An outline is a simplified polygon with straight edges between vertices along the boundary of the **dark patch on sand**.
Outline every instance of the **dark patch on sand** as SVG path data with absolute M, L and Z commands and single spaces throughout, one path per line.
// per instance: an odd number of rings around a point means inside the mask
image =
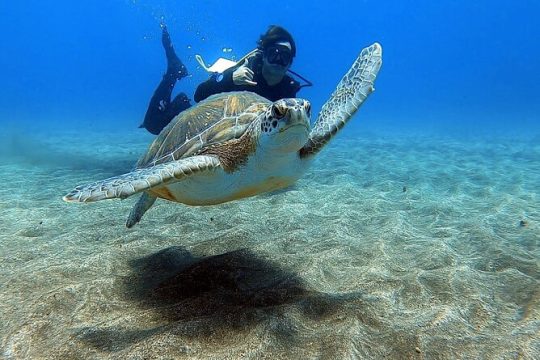
M 123 280 L 124 296 L 139 307 L 151 311 L 152 323 L 159 325 L 139 330 L 114 327 L 80 329 L 77 335 L 79 339 L 98 350 L 108 352 L 120 351 L 152 336 L 166 332 L 185 339 L 211 340 L 215 344 L 226 344 L 229 337 L 253 331 L 256 326 L 271 327 L 272 337 L 278 338 L 282 344 L 288 344 L 293 347 L 303 341 L 296 338 L 298 328 L 290 321 L 283 321 L 287 312 L 297 312 L 308 321 L 323 321 L 335 316 L 337 311 L 342 311 L 349 301 L 358 302 L 359 295 L 330 295 L 310 290 L 298 276 L 244 249 L 214 256 L 196 257 L 181 247 L 170 247 L 146 257 L 132 261 L 133 274 Z

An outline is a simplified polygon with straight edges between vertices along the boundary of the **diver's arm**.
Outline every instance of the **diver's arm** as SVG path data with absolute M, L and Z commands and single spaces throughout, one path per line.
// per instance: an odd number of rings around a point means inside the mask
M 235 86 L 233 82 L 232 75 L 233 71 L 227 70 L 222 74 L 212 75 L 209 79 L 202 83 L 198 86 L 195 92 L 194 97 L 195 102 L 199 102 L 203 100 L 212 95 L 223 92 L 233 91 Z
M 237 91 L 240 90 L 245 89 L 246 86 L 255 88 L 258 84 L 252 80 L 253 78 L 257 62 L 261 60 L 262 55 L 258 52 L 254 52 L 241 63 L 226 70 L 222 74 L 214 74 L 206 81 L 200 84 L 195 91 L 194 98 L 195 102 L 199 102 L 212 95 L 223 92 Z M 236 71 L 237 75 L 233 76 Z

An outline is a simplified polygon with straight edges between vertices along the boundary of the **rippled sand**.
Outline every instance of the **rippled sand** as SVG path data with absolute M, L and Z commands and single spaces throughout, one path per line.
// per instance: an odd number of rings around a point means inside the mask
M 74 186 L 129 170 L 152 137 L 135 130 L 109 133 L 7 134 L 3 134 L 0 173 L 3 185 L 0 189 L 0 357 L 8 359 L 30 358 L 95 359 L 219 358 L 282 359 L 411 358 L 444 359 L 448 358 L 531 359 L 540 357 L 540 270 L 540 146 L 538 141 L 435 138 L 424 136 L 374 136 L 345 134 L 323 151 L 308 174 L 291 190 L 211 207 L 191 207 L 159 201 L 131 231 L 123 226 L 135 199 L 80 205 L 62 203 L 61 196 Z

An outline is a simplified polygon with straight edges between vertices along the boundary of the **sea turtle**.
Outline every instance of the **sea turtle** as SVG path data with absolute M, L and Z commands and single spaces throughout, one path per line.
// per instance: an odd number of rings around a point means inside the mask
M 125 198 L 137 193 L 143 193 L 129 215 L 126 226 L 131 227 L 137 223 L 158 197 L 190 205 L 213 205 L 247 197 L 290 186 L 306 172 L 314 156 L 349 120 L 372 91 L 374 82 L 382 63 L 382 47 L 377 42 L 361 51 L 358 57 L 323 107 L 310 132 L 310 103 L 306 100 L 297 98 L 283 99 L 273 102 L 251 92 L 235 92 L 216 94 L 178 115 L 156 138 L 131 172 L 101 181 L 78 187 L 62 198 L 69 202 L 90 202 L 113 198 Z

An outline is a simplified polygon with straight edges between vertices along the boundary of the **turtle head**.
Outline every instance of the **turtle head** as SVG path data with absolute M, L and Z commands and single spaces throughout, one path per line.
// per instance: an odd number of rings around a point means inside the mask
M 260 126 L 261 133 L 260 142 L 266 143 L 269 146 L 275 147 L 275 151 L 284 152 L 292 152 L 297 151 L 303 147 L 308 139 L 310 128 L 311 105 L 309 101 L 297 98 L 280 99 L 273 103 L 262 116 Z

